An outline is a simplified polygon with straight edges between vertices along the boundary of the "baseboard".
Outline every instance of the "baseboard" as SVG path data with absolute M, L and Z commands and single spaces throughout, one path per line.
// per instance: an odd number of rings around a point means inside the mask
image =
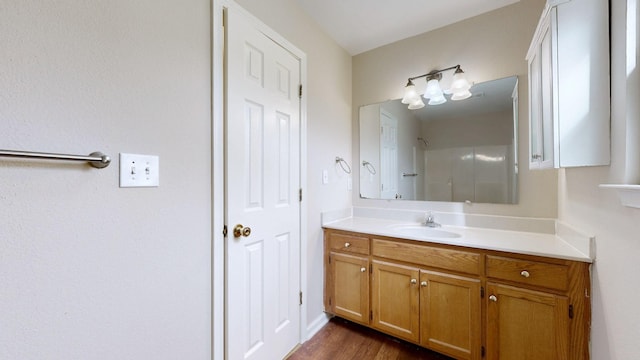
M 311 322 L 307 328 L 307 338 L 303 341 L 306 341 L 312 338 L 322 327 L 328 323 L 331 317 L 331 316 L 325 313 L 322 313 L 321 315 L 316 318 L 313 322 Z

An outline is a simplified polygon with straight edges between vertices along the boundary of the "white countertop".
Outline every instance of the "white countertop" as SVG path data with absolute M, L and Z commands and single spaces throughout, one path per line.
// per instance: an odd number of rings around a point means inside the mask
M 557 235 L 550 234 L 481 228 L 443 225 L 435 229 L 459 234 L 460 237 L 451 238 L 437 237 L 422 237 L 399 232 L 398 225 L 417 226 L 421 224 L 403 221 L 361 217 L 351 217 L 322 224 L 324 228 L 363 233 L 367 234 L 400 238 L 442 244 L 531 255 L 593 263 L 592 256 L 579 250 L 564 239 Z

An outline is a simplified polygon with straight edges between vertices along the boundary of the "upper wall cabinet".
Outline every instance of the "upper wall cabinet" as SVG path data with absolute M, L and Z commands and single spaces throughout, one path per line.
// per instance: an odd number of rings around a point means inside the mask
M 547 2 L 527 55 L 529 79 L 530 169 L 608 165 L 610 161 L 610 76 L 609 53 L 609 6 L 607 1 L 595 0 L 558 0 Z

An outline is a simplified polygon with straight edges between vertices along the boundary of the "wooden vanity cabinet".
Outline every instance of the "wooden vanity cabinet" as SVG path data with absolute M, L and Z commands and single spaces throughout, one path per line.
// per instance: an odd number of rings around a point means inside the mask
M 589 263 L 525 256 L 504 256 L 489 254 L 486 258 L 487 294 L 487 316 L 486 339 L 487 359 L 495 360 L 500 359 L 561 359 L 580 360 L 589 359 L 588 346 L 590 327 L 590 299 Z
M 533 359 L 584 360 L 589 358 L 588 347 L 590 328 L 590 279 L 588 263 L 526 255 L 460 247 L 332 230 L 325 230 L 326 279 L 325 284 L 325 308 L 327 312 L 371 327 L 383 332 L 458 359 L 472 360 L 489 359 L 494 360 Z
M 368 325 L 370 316 L 370 293 L 369 289 L 370 283 L 369 238 L 343 234 L 333 234 L 329 236 L 325 234 L 327 245 L 325 249 L 330 249 L 326 255 L 325 306 L 328 312 L 358 323 Z

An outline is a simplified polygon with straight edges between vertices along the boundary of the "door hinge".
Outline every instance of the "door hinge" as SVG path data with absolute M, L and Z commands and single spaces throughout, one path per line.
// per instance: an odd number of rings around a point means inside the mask
M 228 233 L 228 229 L 226 224 L 225 226 L 224 224 L 222 233 L 224 237 L 226 237 Z
M 485 348 L 483 345 L 481 348 L 481 357 L 485 357 Z
M 301 187 L 299 190 L 299 202 L 302 202 L 303 191 Z
M 373 274 L 372 265 L 371 263 L 369 267 L 370 274 Z
M 333 305 L 332 304 L 332 299 L 333 298 L 329 297 L 328 302 L 329 302 L 329 306 Z
M 302 305 L 303 303 L 303 293 L 304 292 L 300 291 L 299 296 L 299 304 Z
M 484 287 L 481 287 L 480 292 L 481 298 L 484 298 L 485 296 L 485 291 Z
M 372 322 L 373 318 L 373 313 L 374 312 L 370 311 L 370 319 Z
M 573 305 L 569 305 L 568 312 L 569 318 L 572 319 L 574 318 L 574 309 Z
M 328 259 L 328 263 L 331 264 L 331 257 L 329 254 Z
M 302 98 L 303 92 L 303 87 L 301 83 L 299 86 L 299 98 Z

